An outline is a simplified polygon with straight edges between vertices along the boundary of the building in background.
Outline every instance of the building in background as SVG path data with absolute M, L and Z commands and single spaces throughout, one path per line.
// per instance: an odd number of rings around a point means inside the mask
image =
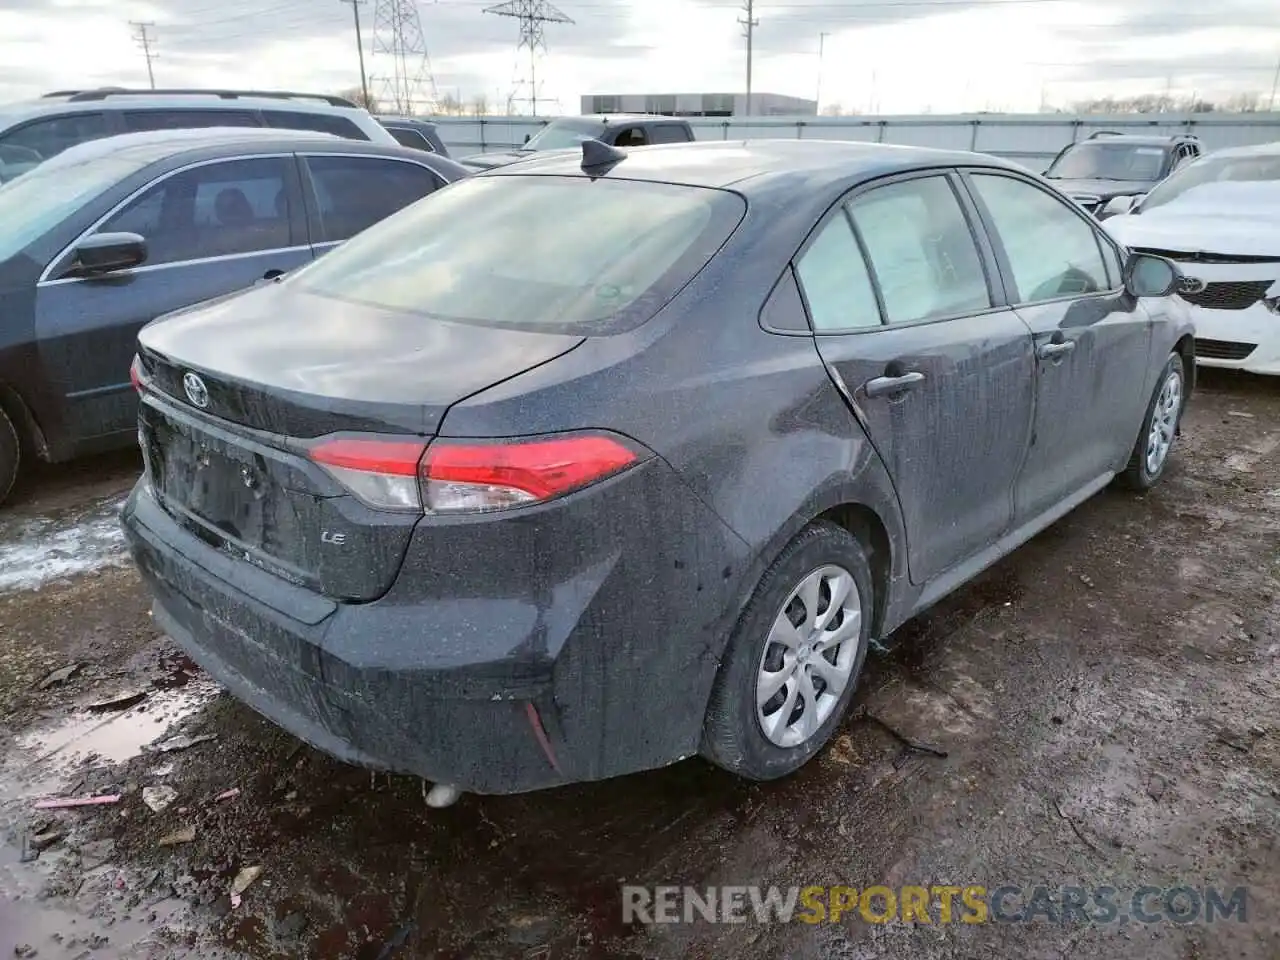
M 690 94 L 633 94 L 587 95 L 581 97 L 581 113 L 588 114 L 646 113 L 680 117 L 723 117 L 747 115 L 746 94 L 724 93 L 694 93 Z M 753 93 L 751 114 L 757 116 L 812 116 L 817 114 L 817 101 L 768 93 Z

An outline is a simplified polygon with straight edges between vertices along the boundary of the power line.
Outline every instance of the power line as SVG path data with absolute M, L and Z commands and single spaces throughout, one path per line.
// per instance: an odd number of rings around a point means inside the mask
M 150 87 L 153 91 L 156 87 L 153 69 L 153 61 L 158 56 L 153 51 L 151 45 L 154 38 L 148 34 L 148 29 L 155 29 L 155 22 L 128 21 L 135 30 L 134 39 L 143 51 L 146 61 Z
M 356 44 L 358 53 L 362 94 L 365 107 L 371 109 L 372 105 L 369 95 L 368 83 L 365 65 L 359 7 L 366 0 L 339 0 L 344 4 L 349 3 L 352 8 L 354 21 Z
M 520 35 L 516 51 L 524 47 L 529 48 L 529 97 L 532 115 L 537 117 L 537 95 L 536 66 L 538 49 L 546 50 L 544 25 L 548 23 L 573 24 L 573 20 L 547 0 L 510 0 L 500 4 L 484 8 L 482 12 L 519 19 Z

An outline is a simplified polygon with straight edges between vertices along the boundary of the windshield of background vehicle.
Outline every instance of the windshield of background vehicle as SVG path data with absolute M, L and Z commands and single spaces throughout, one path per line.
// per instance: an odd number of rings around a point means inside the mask
M 450 321 L 554 332 L 593 333 L 628 329 L 650 318 L 713 257 L 744 216 L 747 204 L 739 195 L 722 190 L 648 182 L 569 177 L 504 175 L 475 177 L 456 182 L 368 229 L 294 274 L 288 282 L 307 292 Z
M 566 119 L 559 119 L 551 122 L 525 144 L 522 149 L 535 151 L 563 149 L 575 147 L 585 140 L 598 137 L 604 132 L 604 124 L 593 121 Z
M 1143 201 L 1140 209 L 1144 212 L 1167 204 L 1198 188 L 1218 183 L 1265 183 L 1280 184 L 1280 156 L 1242 156 L 1238 157 L 1210 156 L 1184 167 L 1152 190 Z
M 1166 149 L 1158 146 L 1136 146 L 1132 144 L 1112 143 L 1103 140 L 1083 142 L 1072 147 L 1050 167 L 1045 176 L 1052 179 L 1090 179 L 1151 182 L 1159 179 L 1164 164 Z
M 151 156 L 129 159 L 100 155 L 92 159 L 77 163 L 52 163 L 44 164 L 0 186 L 0 263 L 8 260 L 80 207 L 153 160 Z

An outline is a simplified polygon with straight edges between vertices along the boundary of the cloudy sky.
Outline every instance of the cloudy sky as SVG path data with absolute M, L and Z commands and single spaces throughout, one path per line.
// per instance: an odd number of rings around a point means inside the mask
M 822 102 L 866 112 L 1037 110 L 1043 102 L 1062 106 L 1086 98 L 1169 91 L 1211 98 L 1252 91 L 1269 100 L 1280 51 L 1279 0 L 1217 0 L 1215 5 L 1175 5 L 1162 0 L 758 0 L 754 89 L 812 98 L 821 82 Z M 146 62 L 128 21 L 151 22 L 159 85 L 284 87 L 337 92 L 359 83 L 351 5 L 340 0 L 0 0 L 0 103 L 70 86 L 146 84 Z M 575 23 L 546 25 L 547 53 L 538 59 L 540 111 L 577 112 L 582 93 L 730 92 L 744 88 L 745 51 L 738 0 L 558 0 L 557 7 Z M 493 0 L 425 0 L 417 5 L 437 88 L 467 101 L 482 95 L 493 108 L 528 94 L 518 82 L 527 71 L 527 53 L 517 54 L 518 22 L 482 12 Z M 387 55 L 376 53 L 375 10 L 379 5 L 412 4 L 412 0 L 365 0 L 360 7 L 372 93 L 391 68 Z M 527 101 L 515 100 L 516 111 L 528 111 Z

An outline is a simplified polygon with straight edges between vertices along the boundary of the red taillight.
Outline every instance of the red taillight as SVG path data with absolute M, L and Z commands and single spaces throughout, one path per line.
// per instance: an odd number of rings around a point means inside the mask
M 494 510 L 551 499 L 621 471 L 638 461 L 637 453 L 616 439 L 596 433 L 542 440 L 489 443 L 468 443 L 441 439 L 430 444 L 421 466 L 424 506 L 428 512 L 445 513 Z
M 143 388 L 140 359 L 136 354 L 131 363 L 129 372 L 132 385 L 136 392 L 142 393 Z
M 310 449 L 310 459 L 320 464 L 359 499 L 372 507 L 389 510 L 422 511 L 422 502 L 418 485 L 418 466 L 426 447 L 422 441 L 344 437 L 336 437 L 319 443 Z
M 437 439 L 430 443 L 386 438 L 336 437 L 318 442 L 310 451 L 310 457 L 365 503 L 380 509 L 453 513 L 490 511 L 548 500 L 619 472 L 638 461 L 637 453 L 617 438 L 595 433 L 536 440 L 481 442 Z

